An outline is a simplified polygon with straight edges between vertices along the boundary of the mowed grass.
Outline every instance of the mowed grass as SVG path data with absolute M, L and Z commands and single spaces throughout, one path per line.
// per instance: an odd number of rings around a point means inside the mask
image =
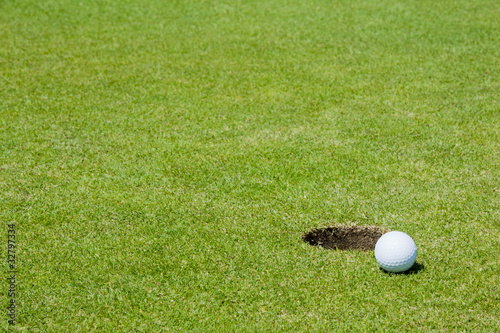
M 17 278 L 17 332 L 210 332 L 417 331 L 500 331 L 500 102 L 500 4 L 493 0 L 463 1 L 343 1 L 309 0 L 243 1 L 161 1 L 157 0 L 89 1 L 0 1 L 0 214 L 5 249 L 8 223 L 15 222 L 18 237 Z M 403 231 L 413 236 L 419 250 L 417 262 L 424 268 L 411 275 L 389 275 L 380 271 L 372 253 L 327 251 L 301 242 L 301 235 L 312 228 L 343 224 L 371 225 Z M 1 293 L 2 308 L 9 303 L 6 278 Z M 6 253 L 2 264 L 5 279 L 8 271 Z M 7 315 L 0 322 L 7 329 Z

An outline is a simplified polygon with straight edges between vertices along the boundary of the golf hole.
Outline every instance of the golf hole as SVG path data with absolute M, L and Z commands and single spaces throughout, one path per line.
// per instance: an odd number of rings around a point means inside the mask
M 314 229 L 302 236 L 303 241 L 313 246 L 320 246 L 326 249 L 339 250 L 355 250 L 370 251 L 374 250 L 376 243 L 381 236 L 390 230 L 380 228 L 373 226 L 338 226 L 319 229 Z

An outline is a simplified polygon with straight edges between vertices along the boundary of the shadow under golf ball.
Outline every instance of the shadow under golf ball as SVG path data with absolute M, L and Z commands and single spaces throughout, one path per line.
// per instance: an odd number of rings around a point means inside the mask
M 390 276 L 397 275 L 409 275 L 418 274 L 424 271 L 425 267 L 423 264 L 416 262 L 415 262 L 413 266 L 409 269 L 403 272 L 389 272 L 380 267 L 380 271 L 381 271 Z

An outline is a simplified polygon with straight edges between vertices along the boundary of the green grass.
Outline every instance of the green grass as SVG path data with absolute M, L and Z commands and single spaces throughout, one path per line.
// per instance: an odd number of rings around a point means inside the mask
M 318 0 L 234 1 L 140 1 L 0 0 L 0 217 L 5 241 L 8 223 L 16 222 L 18 238 L 18 288 L 17 331 L 48 332 L 285 331 L 500 331 L 500 186 L 500 39 L 499 2 L 494 0 L 462 1 L 334 1 Z M 409 233 L 420 248 L 417 260 L 425 269 L 410 275 L 386 275 L 379 270 L 372 253 L 327 251 L 304 244 L 299 237 L 311 228 L 343 224 L 373 225 Z M 7 307 L 7 282 L 3 279 L 0 303 Z M 9 270 L 5 253 L 2 276 Z M 0 326 L 7 330 L 7 318 L 4 314 Z

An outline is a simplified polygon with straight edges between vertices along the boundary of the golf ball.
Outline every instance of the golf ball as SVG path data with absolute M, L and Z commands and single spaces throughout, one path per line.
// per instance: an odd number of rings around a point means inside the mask
M 415 263 L 417 255 L 417 248 L 415 243 L 411 237 L 403 232 L 397 231 L 393 231 L 382 235 L 375 245 L 375 257 L 377 262 L 383 269 L 389 272 L 403 272 L 411 268 Z

